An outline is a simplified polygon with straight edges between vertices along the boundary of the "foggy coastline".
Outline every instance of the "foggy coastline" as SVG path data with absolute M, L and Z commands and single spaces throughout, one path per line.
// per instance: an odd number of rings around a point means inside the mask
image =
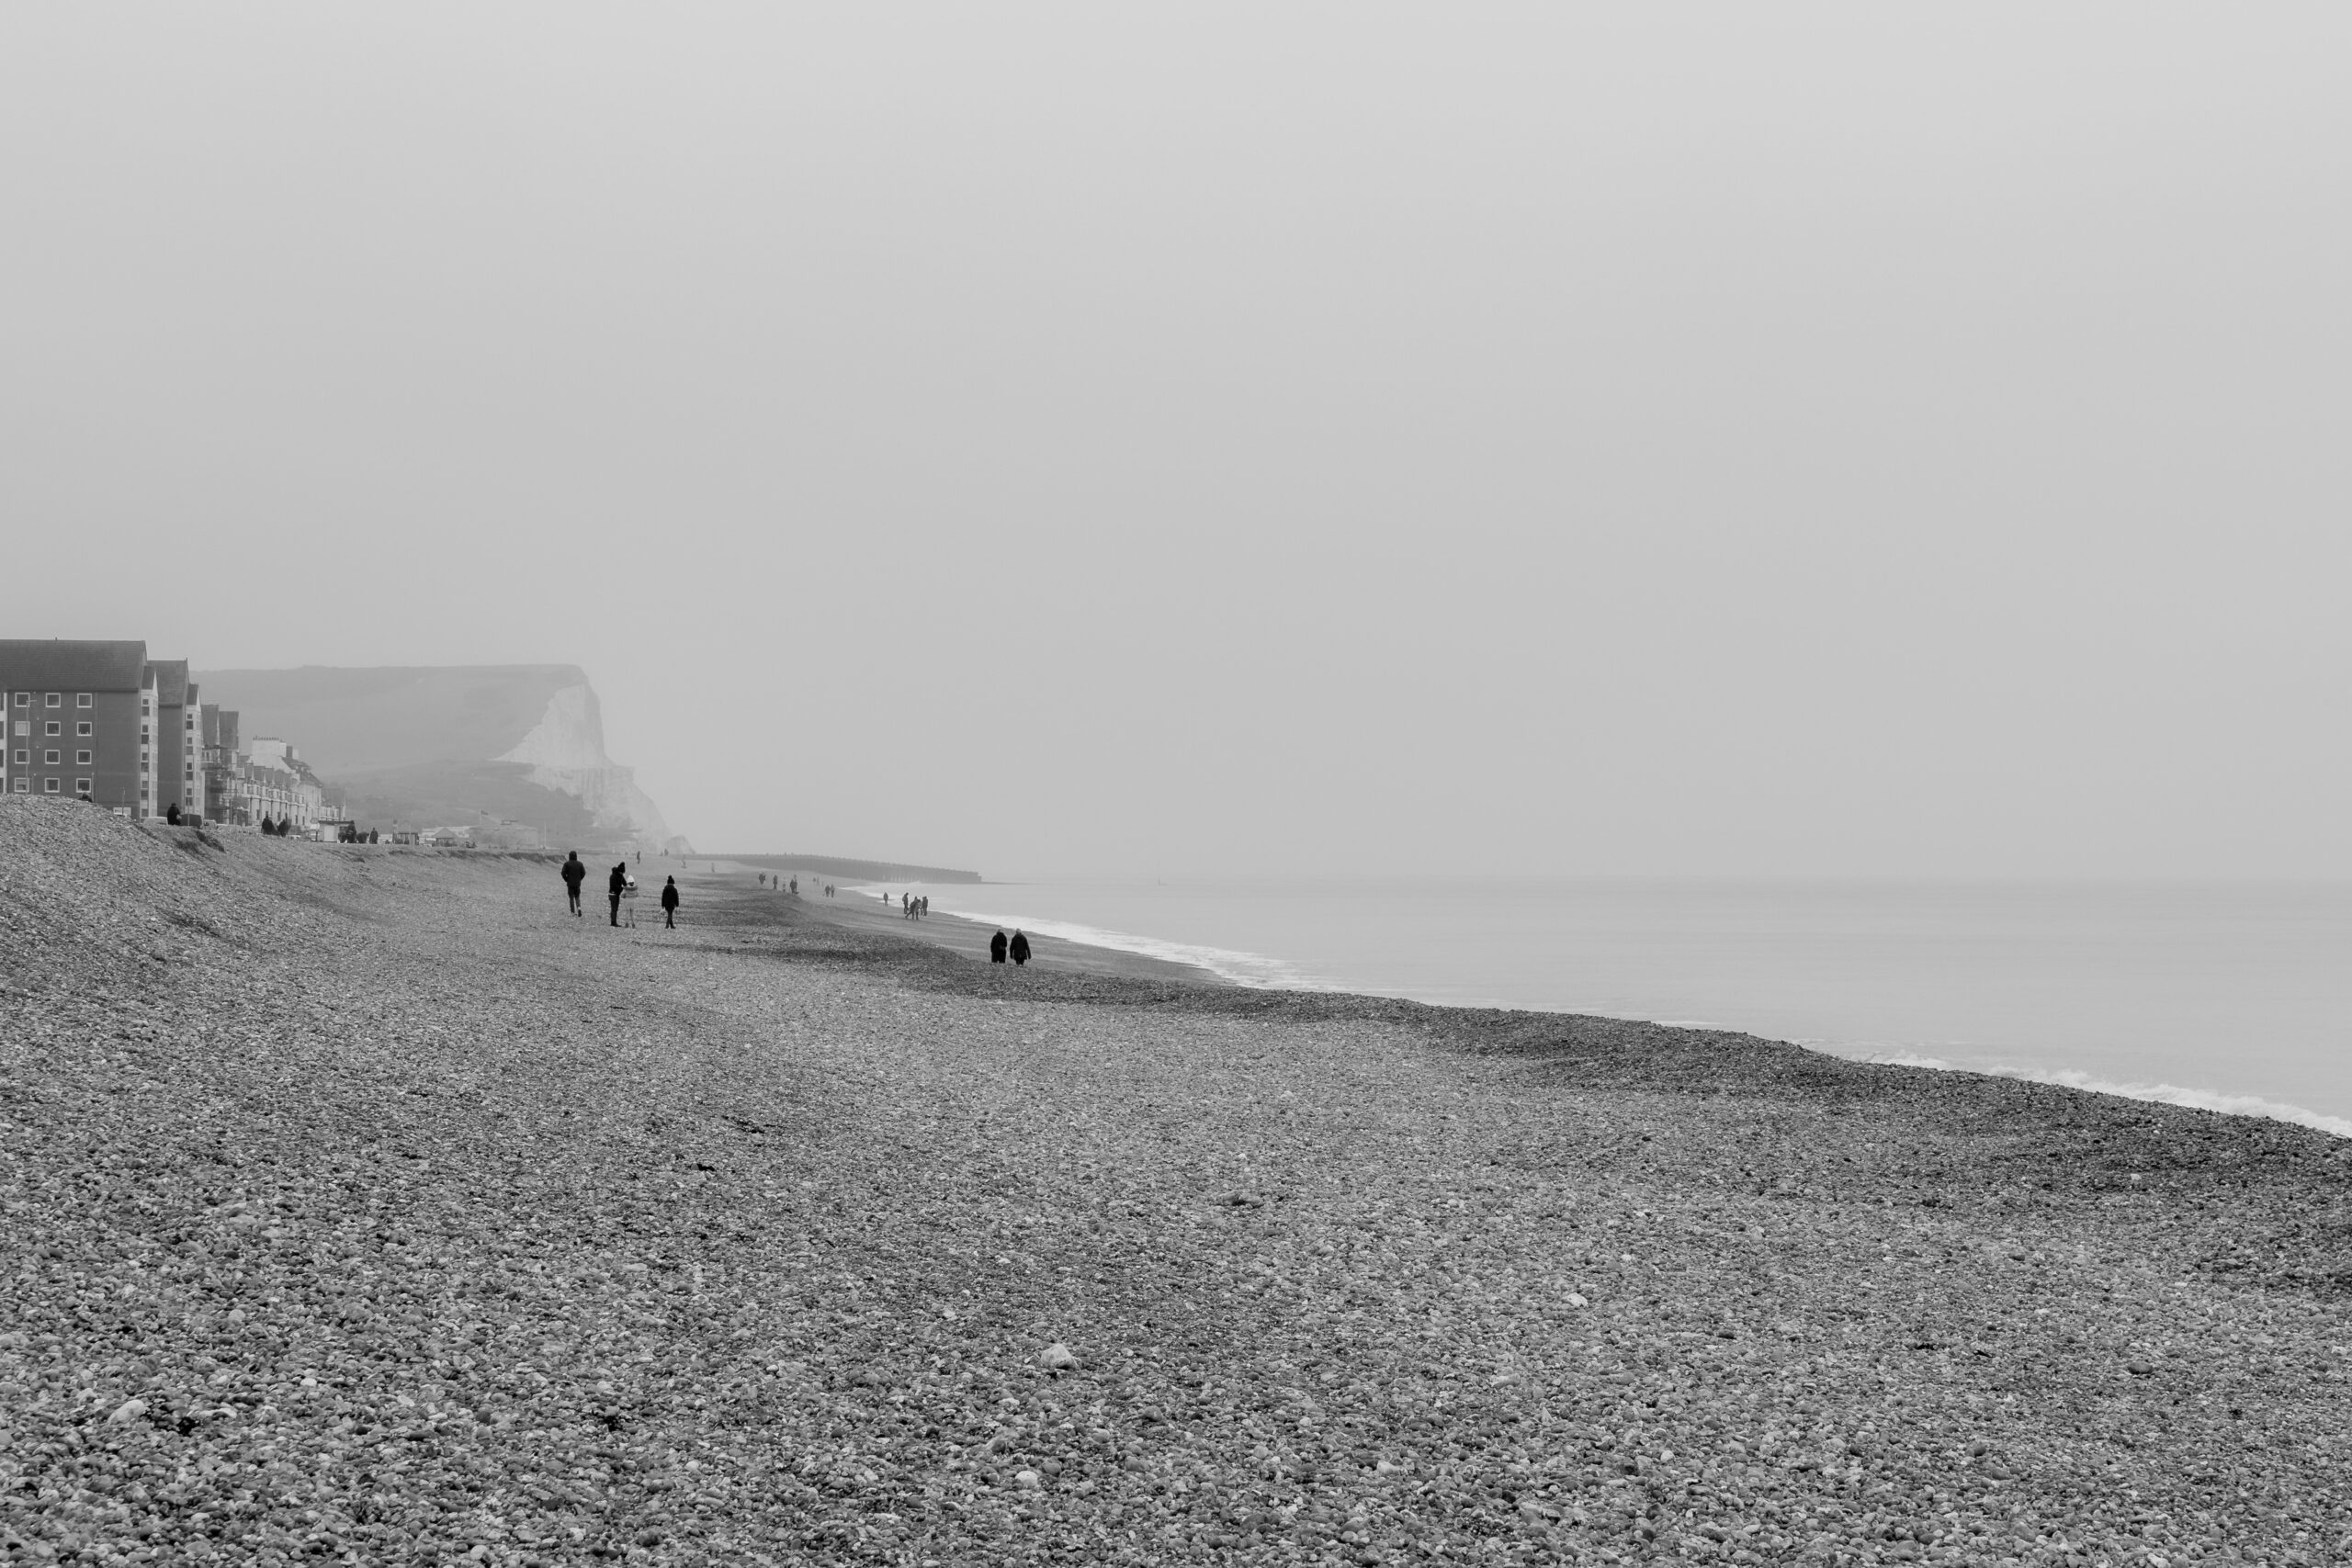
M 1995 1563 L 2026 1553 L 2233 1551 L 2283 1562 L 2304 1521 L 2335 1529 L 2333 1438 L 2349 1414 L 2334 1301 L 2352 1264 L 2323 1220 L 2352 1190 L 2341 1143 L 2312 1131 L 2007 1080 L 1842 1061 L 1766 1041 L 1648 1024 L 1195 983 L 1182 975 L 998 966 L 688 869 L 682 931 L 571 918 L 545 859 L 303 844 L 134 826 L 85 808 L 4 802 L 9 1171 L 28 1207 L 15 1234 L 14 1461 L 38 1482 L 10 1522 L 52 1546 L 108 1540 L 118 1526 L 64 1508 L 68 1476 L 113 1477 L 139 1539 L 189 1562 L 302 1547 L 582 1561 L 596 1545 L 664 1562 L 829 1557 L 859 1540 L 915 1558 L 1023 1560 L 1055 1549 L 1134 1563 L 1328 1552 L 1387 1562 L 1487 1550 L 1636 1560 L 1663 1551 Z M 395 1485 L 355 1435 L 409 1455 Z M 248 1463 L 308 1478 L 258 1489 Z

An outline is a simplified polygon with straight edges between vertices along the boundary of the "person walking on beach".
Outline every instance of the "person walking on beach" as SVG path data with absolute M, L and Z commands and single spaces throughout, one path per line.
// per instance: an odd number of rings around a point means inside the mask
M 607 886 L 611 911 L 609 923 L 616 928 L 619 927 L 618 913 L 623 891 L 627 884 L 628 875 L 624 863 L 616 863 L 608 873 Z
M 680 898 L 673 875 L 666 880 L 661 899 L 665 917 L 665 929 L 674 929 L 674 913 L 680 903 Z
M 1017 965 L 1025 965 L 1031 955 L 1031 946 L 1024 933 L 1017 929 L 1011 940 L 1009 950 L 1012 962 Z
M 570 910 L 577 917 L 582 916 L 581 891 L 587 873 L 583 863 L 580 861 L 575 851 L 567 851 L 567 858 L 560 868 L 560 875 L 566 886 Z
M 994 933 L 989 942 L 990 963 L 995 964 L 1005 963 L 1008 950 L 1008 941 L 1005 933 L 1000 929 Z

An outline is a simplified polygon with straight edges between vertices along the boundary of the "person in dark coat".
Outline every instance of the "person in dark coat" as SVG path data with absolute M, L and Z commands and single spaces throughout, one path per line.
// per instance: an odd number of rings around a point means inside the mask
M 1012 962 L 1017 965 L 1025 965 L 1031 955 L 1031 946 L 1024 933 L 1017 929 L 1010 941 L 1009 951 Z
M 566 886 L 571 912 L 577 917 L 582 915 L 581 892 L 587 872 L 575 851 L 567 851 L 567 858 L 560 869 L 560 875 Z
M 166 819 L 168 824 L 176 826 L 180 824 L 182 815 L 178 804 L 175 801 L 167 807 Z
M 616 928 L 619 926 L 618 916 L 623 890 L 627 885 L 628 877 L 625 863 L 616 863 L 608 874 L 607 886 L 611 911 L 610 923 Z
M 1008 941 L 1005 933 L 1000 929 L 995 932 L 989 944 L 990 962 L 994 964 L 1005 963 L 1008 950 Z
M 661 897 L 661 902 L 665 917 L 665 929 L 674 929 L 674 913 L 680 903 L 680 897 L 673 876 L 667 878 Z

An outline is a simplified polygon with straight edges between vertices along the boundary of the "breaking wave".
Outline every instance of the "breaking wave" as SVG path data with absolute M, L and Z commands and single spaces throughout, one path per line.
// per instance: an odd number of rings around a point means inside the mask
M 1077 923 L 946 906 L 934 892 L 938 913 L 970 921 L 989 924 L 1199 968 L 1245 987 L 1332 991 L 1348 988 L 1336 982 L 1313 976 L 1289 962 L 1257 953 L 1143 936 Z M 881 885 L 843 889 L 852 894 L 873 894 L 887 891 Z
M 2352 1138 L 2352 1120 L 2255 1096 L 2229 1094 L 2165 1083 L 2124 1083 L 2101 1079 L 2080 1070 L 2009 1066 L 1975 1066 L 1904 1051 L 1860 1055 L 1860 1060 L 1937 1070 L 1978 1072 L 2124 1098 L 2237 1115 L 2256 1116 L 2305 1126 L 2341 1137 Z

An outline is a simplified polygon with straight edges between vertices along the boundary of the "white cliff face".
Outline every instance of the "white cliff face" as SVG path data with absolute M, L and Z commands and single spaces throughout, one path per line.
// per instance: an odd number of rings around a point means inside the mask
M 591 687 L 583 683 L 560 689 L 550 699 L 537 726 L 509 751 L 492 760 L 561 770 L 598 770 L 615 766 L 605 751 L 599 703 Z
M 632 769 L 614 763 L 605 752 L 600 707 L 594 691 L 585 683 L 560 689 L 551 697 L 539 723 L 511 750 L 493 761 L 526 764 L 532 783 L 575 796 L 592 812 L 598 827 L 627 833 L 646 847 L 660 850 L 673 840 L 657 807 L 634 781 Z

